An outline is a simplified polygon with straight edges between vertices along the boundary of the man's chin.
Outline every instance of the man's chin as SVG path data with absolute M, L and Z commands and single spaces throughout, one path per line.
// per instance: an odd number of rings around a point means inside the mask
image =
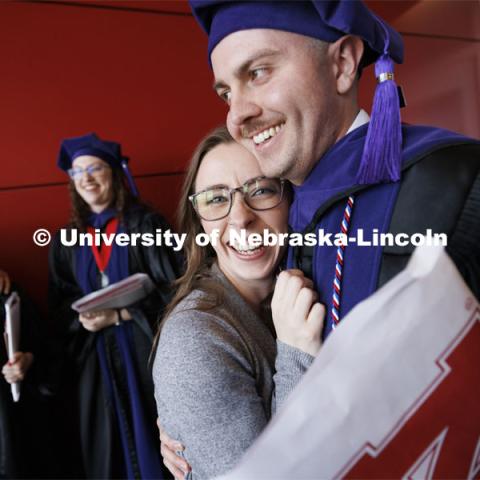
M 263 174 L 268 177 L 287 178 L 288 170 L 284 168 L 282 168 L 282 164 L 278 161 L 278 158 L 273 158 L 265 156 L 263 157 L 257 157 L 257 161 L 258 161 Z

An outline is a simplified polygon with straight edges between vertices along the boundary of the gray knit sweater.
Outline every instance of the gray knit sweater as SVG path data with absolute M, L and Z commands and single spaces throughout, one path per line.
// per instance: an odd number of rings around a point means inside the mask
M 171 436 L 185 445 L 184 457 L 192 467 L 192 479 L 206 479 L 223 473 L 232 468 L 266 425 L 272 414 L 294 387 L 299 379 L 312 362 L 313 357 L 281 342 L 277 342 L 267 325 L 249 306 L 215 265 L 212 270 L 219 282 L 225 289 L 225 298 L 222 305 L 206 312 L 194 309 L 204 294 L 200 291 L 194 291 L 177 306 L 166 321 L 162 331 L 153 367 L 156 403 L 161 424 Z

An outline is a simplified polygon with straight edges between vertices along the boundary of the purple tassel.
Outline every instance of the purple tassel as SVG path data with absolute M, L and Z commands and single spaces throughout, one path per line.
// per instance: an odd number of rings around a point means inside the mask
M 128 183 L 131 191 L 134 196 L 138 198 L 138 191 L 136 187 L 135 183 L 127 164 L 127 159 L 123 159 L 121 162 L 121 165 L 127 178 Z
M 393 78 L 394 64 L 388 54 L 384 53 L 377 61 L 375 65 L 375 74 L 379 82 L 376 88 L 370 121 L 357 179 L 358 184 L 370 184 L 394 182 L 400 180 L 402 147 L 402 136 L 399 99 L 397 86 Z

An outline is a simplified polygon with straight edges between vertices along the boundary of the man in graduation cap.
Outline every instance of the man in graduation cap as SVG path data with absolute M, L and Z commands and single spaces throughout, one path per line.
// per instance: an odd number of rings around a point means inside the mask
M 449 241 L 447 250 L 477 298 L 480 290 L 480 142 L 437 128 L 402 125 L 400 119 L 400 98 L 394 76 L 394 64 L 403 62 L 403 43 L 400 35 L 359 1 L 260 1 L 190 0 L 193 14 L 208 36 L 208 58 L 214 74 L 216 93 L 228 104 L 227 126 L 233 138 L 255 155 L 265 175 L 285 177 L 294 184 L 294 200 L 291 207 L 289 223 L 294 232 L 313 232 L 344 233 L 353 238 L 362 229 L 365 241 L 371 239 L 371 232 L 386 233 L 447 233 Z M 414 246 L 365 247 L 350 243 L 347 247 L 338 246 L 290 248 L 288 256 L 288 268 L 299 268 L 314 280 L 320 301 L 327 306 L 324 337 L 328 335 L 347 313 L 405 267 Z M 371 116 L 359 108 L 357 96 L 359 79 L 362 69 L 375 62 L 377 85 Z M 183 464 L 171 456 L 167 460 L 172 469 Z

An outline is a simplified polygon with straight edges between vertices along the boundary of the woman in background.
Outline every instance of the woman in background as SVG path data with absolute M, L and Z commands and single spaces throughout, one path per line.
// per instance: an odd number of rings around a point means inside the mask
M 79 439 L 76 454 L 79 466 L 71 475 L 75 476 L 84 475 L 88 478 L 161 478 L 161 461 L 159 457 L 151 376 L 147 366 L 157 319 L 170 299 L 170 284 L 178 276 L 179 264 L 175 252 L 164 247 L 135 245 L 125 246 L 112 245 L 67 247 L 62 245 L 58 233 L 52 244 L 49 261 L 50 269 L 49 302 L 58 345 L 62 345 L 62 355 L 68 361 L 62 368 L 63 398 L 74 399 L 73 403 L 62 402 L 67 411 L 69 435 Z M 69 229 L 75 229 L 79 232 L 93 232 L 95 228 L 107 233 L 155 233 L 158 228 L 164 231 L 170 228 L 162 217 L 139 201 L 133 181 L 118 143 L 102 140 L 93 133 L 85 136 L 63 140 L 58 159 L 58 166 L 69 174 L 72 205 L 72 219 Z M 120 310 L 109 309 L 78 314 L 71 309 L 71 303 L 85 295 L 139 272 L 148 274 L 156 286 L 155 290 L 140 302 Z M 130 190 L 125 186 L 128 180 Z
M 185 275 L 179 280 L 177 294 L 170 305 L 160 333 L 153 371 L 159 422 L 171 437 L 185 445 L 184 457 L 191 467 L 191 478 L 204 479 L 219 475 L 232 468 L 261 431 L 311 363 L 319 348 L 324 309 L 317 301 L 311 282 L 298 271 L 286 271 L 279 274 L 272 303 L 273 319 L 269 306 L 277 272 L 284 250 L 280 245 L 267 246 L 230 238 L 231 232 L 251 234 L 269 232 L 277 235 L 288 231 L 289 193 L 283 180 L 263 177 L 257 160 L 245 149 L 234 141 L 223 126 L 205 138 L 194 153 L 183 187 L 179 216 L 180 230 L 187 233 L 186 254 L 187 266 Z M 200 247 L 195 242 L 196 235 L 202 232 L 212 235 L 218 232 L 217 243 L 212 247 Z M 174 475 L 182 475 L 165 456 L 165 463 Z

